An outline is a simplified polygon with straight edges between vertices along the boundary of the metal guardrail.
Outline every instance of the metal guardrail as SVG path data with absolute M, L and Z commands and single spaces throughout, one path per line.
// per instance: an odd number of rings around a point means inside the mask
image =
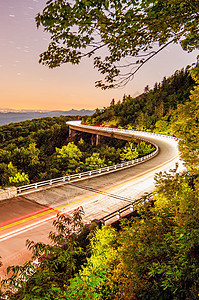
M 34 183 L 27 185 L 17 187 L 17 194 L 21 194 L 28 191 L 36 191 L 38 188 L 46 186 L 51 186 L 59 183 L 62 184 L 67 184 L 65 183 L 76 181 L 76 180 L 88 177 L 92 177 L 94 175 L 106 174 L 114 170 L 119 170 L 127 167 L 128 166 L 132 166 L 144 161 L 145 161 L 157 155 L 159 150 L 157 145 L 153 145 L 156 146 L 156 150 L 153 152 L 143 157 L 119 164 L 114 165 L 101 168 L 80 173 L 65 176 L 48 180 Z
M 125 206 L 120 209 L 113 212 L 98 220 L 100 221 L 102 225 L 106 225 L 106 222 L 112 219 L 116 219 L 115 221 L 119 220 L 120 219 L 130 213 L 134 212 L 136 210 L 136 206 L 142 205 L 148 202 L 152 199 L 153 195 L 152 193 L 151 193 L 146 196 L 138 199 L 137 199 L 131 203 Z M 129 213 L 125 213 L 128 211 L 129 211 Z
M 144 161 L 145 161 L 157 155 L 159 151 L 159 150 L 158 146 L 150 141 L 151 144 L 157 149 L 153 152 L 147 155 L 137 159 L 119 164 L 114 165 L 101 168 L 80 173 L 65 176 L 48 180 L 43 181 L 34 183 L 27 185 L 17 187 L 17 194 L 21 194 L 30 191 L 30 192 L 37 191 L 38 188 L 47 186 L 49 187 L 53 185 L 60 184 L 65 184 L 68 182 L 76 181 L 83 178 L 90 177 L 111 172 L 114 170 L 119 170 L 127 167 L 128 166 L 132 166 Z M 156 136 L 178 140 L 176 137 L 163 135 L 159 134 L 146 132 L 138 131 L 123 129 L 103 127 L 91 126 L 80 124 L 78 124 L 77 127 L 88 128 L 93 129 L 97 131 L 121 132 L 127 134 L 140 134 L 143 136 Z M 68 124 L 74 126 L 74 124 L 72 124 L 69 120 Z M 149 142 L 143 138 L 139 138 L 148 142 Z

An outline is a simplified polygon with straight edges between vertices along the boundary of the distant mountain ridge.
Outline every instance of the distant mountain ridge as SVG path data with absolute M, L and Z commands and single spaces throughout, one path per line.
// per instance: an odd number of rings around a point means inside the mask
M 18 111 L 6 109 L 0 109 L 0 125 L 6 125 L 4 124 L 14 123 L 22 121 L 29 120 L 37 118 L 50 117 L 57 117 L 62 115 L 65 116 L 76 116 L 74 115 L 83 116 L 88 115 L 88 116 L 92 115 L 95 111 L 96 110 L 87 110 L 83 109 L 79 110 L 72 109 L 68 111 L 55 110 L 53 111 L 32 111 L 24 110 Z

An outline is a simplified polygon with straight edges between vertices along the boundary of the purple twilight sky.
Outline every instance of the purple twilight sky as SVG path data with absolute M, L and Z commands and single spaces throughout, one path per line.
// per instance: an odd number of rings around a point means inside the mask
M 116 101 L 122 98 L 124 94 L 135 96 L 143 92 L 144 87 L 148 85 L 152 88 L 155 82 L 160 82 L 164 76 L 168 76 L 174 73 L 175 71 L 195 62 L 198 51 L 188 54 L 183 51 L 179 45 L 173 45 L 169 47 L 144 66 L 130 83 L 124 88 L 105 91 L 95 88 L 94 83 L 100 76 L 97 71 L 93 69 L 92 61 L 88 59 L 84 60 L 80 65 L 74 66 L 67 64 L 53 70 L 39 64 L 39 54 L 47 48 L 49 40 L 49 35 L 43 32 L 43 28 L 37 29 L 34 18 L 38 12 L 41 12 L 45 5 L 46 0 L 0 0 L 0 84 L 0 109 L 20 109 L 43 110 L 54 110 L 83 109 L 81 108 L 90 109 L 101 108 L 108 105 L 114 97 Z

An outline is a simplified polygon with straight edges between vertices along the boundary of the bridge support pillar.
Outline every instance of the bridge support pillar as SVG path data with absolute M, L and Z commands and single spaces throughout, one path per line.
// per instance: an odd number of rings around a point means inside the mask
M 100 135 L 96 134 L 92 134 L 91 139 L 91 145 L 93 146 L 94 145 L 98 145 L 100 142 Z
M 96 147 L 99 143 L 100 145 L 100 135 L 97 134 L 96 137 Z
M 70 127 L 69 128 L 69 138 L 72 134 L 72 131 Z
M 91 145 L 93 146 L 95 143 L 95 134 L 92 134 L 91 137 Z
M 72 137 L 70 138 L 75 137 L 76 133 L 76 131 L 71 129 L 69 126 L 69 137 Z

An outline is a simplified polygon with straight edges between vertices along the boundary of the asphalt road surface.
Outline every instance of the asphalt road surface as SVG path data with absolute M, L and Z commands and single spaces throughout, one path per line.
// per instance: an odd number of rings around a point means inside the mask
M 48 233 L 53 230 L 52 221 L 55 219 L 58 212 L 70 212 L 77 207 L 82 206 L 85 212 L 84 221 L 88 222 L 94 219 L 99 219 L 116 210 L 147 193 L 151 192 L 154 188 L 154 174 L 161 171 L 167 171 L 172 168 L 174 168 L 176 163 L 180 163 L 180 171 L 183 167 L 179 159 L 179 155 L 177 142 L 171 139 L 154 137 L 146 138 L 156 144 L 160 150 L 157 156 L 143 163 L 121 170 L 72 183 L 45 189 L 0 202 L 0 254 L 3 265 L 0 269 L 0 277 L 4 278 L 6 273 L 7 266 L 11 265 L 22 264 L 27 260 L 31 258 L 31 254 L 26 248 L 25 243 L 27 239 L 36 241 L 49 242 L 48 237 Z

